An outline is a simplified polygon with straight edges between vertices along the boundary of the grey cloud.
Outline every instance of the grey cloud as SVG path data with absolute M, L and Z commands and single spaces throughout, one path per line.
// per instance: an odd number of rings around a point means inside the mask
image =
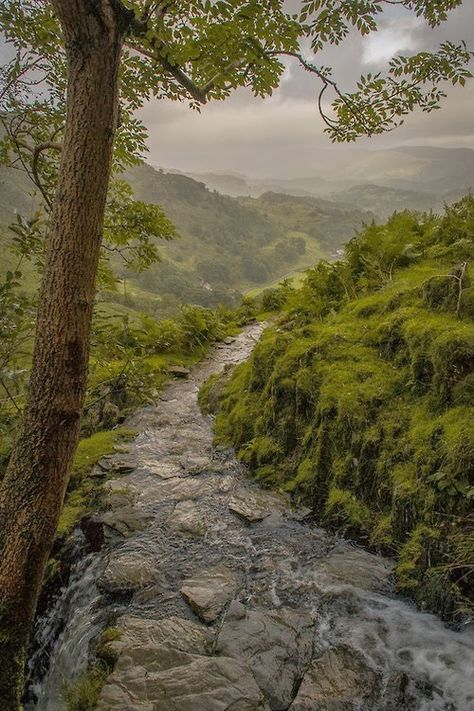
M 215 169 L 237 171 L 257 176 L 277 175 L 284 177 L 311 173 L 317 163 L 331 151 L 350 151 L 350 146 L 331 147 L 328 137 L 323 134 L 323 125 L 316 108 L 316 98 L 319 87 L 316 79 L 290 61 L 281 86 L 272 98 L 264 101 L 255 99 L 248 91 L 239 91 L 227 101 L 206 106 L 200 116 L 183 104 L 156 102 L 145 107 L 141 113 L 150 133 L 150 158 L 154 164 L 201 172 Z M 441 111 L 428 115 L 420 113 L 407 117 L 406 124 L 396 132 L 360 142 L 363 147 L 380 148 L 403 144 L 429 144 L 441 146 L 474 146 L 474 131 L 472 119 L 474 100 L 474 83 L 464 90 L 449 88 L 449 97 Z M 391 29 L 399 36 L 400 51 L 425 49 L 433 49 L 446 37 L 456 42 L 465 38 L 474 23 L 474 2 L 465 2 L 463 6 L 451 14 L 449 22 L 434 31 L 405 10 L 393 8 L 383 16 L 381 27 L 389 38 Z M 361 72 L 374 70 L 373 65 L 363 64 L 370 54 L 367 49 L 371 40 L 352 34 L 342 46 L 329 48 L 317 60 L 333 67 L 335 76 L 344 88 L 350 88 Z M 291 10 L 299 6 L 300 2 L 290 2 Z

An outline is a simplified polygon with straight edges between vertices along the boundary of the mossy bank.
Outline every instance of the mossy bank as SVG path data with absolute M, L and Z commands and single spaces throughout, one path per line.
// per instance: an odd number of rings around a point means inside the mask
M 277 294 L 266 294 L 267 303 L 284 303 L 276 324 L 267 330 L 250 359 L 223 378 L 209 380 L 200 393 L 204 409 L 216 411 L 216 441 L 234 444 L 239 456 L 263 484 L 286 491 L 312 506 L 316 520 L 397 559 L 396 577 L 398 590 L 415 598 L 419 604 L 452 620 L 464 614 L 473 605 L 474 517 L 474 292 L 470 263 L 474 255 L 474 199 L 470 197 L 447 209 L 443 216 L 396 213 L 385 225 L 370 225 L 348 243 L 344 259 L 336 263 L 322 262 L 309 271 L 300 290 L 282 286 Z

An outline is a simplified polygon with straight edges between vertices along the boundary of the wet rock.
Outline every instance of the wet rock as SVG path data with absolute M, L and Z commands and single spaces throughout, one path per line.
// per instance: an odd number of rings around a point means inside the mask
M 166 480 L 182 476 L 183 472 L 181 467 L 173 461 L 147 460 L 145 459 L 141 461 L 140 469 Z
M 104 483 L 104 492 L 109 496 L 115 495 L 120 496 L 124 498 L 133 499 L 134 494 L 136 490 L 136 487 L 128 482 L 118 479 L 112 479 Z
M 91 517 L 83 517 L 80 523 L 80 527 L 83 534 L 91 551 L 96 552 L 100 550 L 105 541 L 103 522 L 100 516 L 93 516 Z
M 113 473 L 123 475 L 133 472 L 136 465 L 134 460 L 130 458 L 118 459 L 116 454 L 101 458 L 98 464 L 100 468 L 109 473 Z
M 192 500 L 187 500 L 177 503 L 172 513 L 168 516 L 167 523 L 172 530 L 187 534 L 194 536 L 203 536 L 207 529 L 207 525 L 200 510 Z
M 92 467 L 92 468 L 89 474 L 89 477 L 93 479 L 103 479 L 105 478 L 107 474 L 107 470 L 97 464 Z
M 131 553 L 118 553 L 110 558 L 104 571 L 97 581 L 98 588 L 106 592 L 113 595 L 125 595 L 136 591 L 147 586 L 157 582 L 158 574 L 154 561 L 139 554 L 130 552 Z
M 250 523 L 260 522 L 272 513 L 271 502 L 263 495 L 247 491 L 244 493 L 235 494 L 230 500 L 228 505 L 228 509 Z
M 389 588 L 394 567 L 392 562 L 363 550 L 345 544 L 338 549 L 335 549 L 329 556 L 318 562 L 315 574 L 318 583 L 331 586 L 349 585 L 361 588 L 365 590 L 383 590 Z
M 180 591 L 182 596 L 200 619 L 207 623 L 214 621 L 219 615 L 235 593 L 236 585 L 236 577 L 232 570 L 223 566 L 206 571 L 184 581 Z
M 160 620 L 147 619 L 130 616 L 124 616 L 119 619 L 117 626 L 120 632 L 120 637 L 108 645 L 118 654 L 134 645 L 164 645 L 183 652 L 194 654 L 207 655 L 211 653 L 214 636 L 209 628 L 186 619 L 174 616 Z
M 310 507 L 303 506 L 290 511 L 289 511 L 287 515 L 290 520 L 294 520 L 300 522 L 304 521 L 308 519 L 313 515 L 313 511 Z
M 219 635 L 217 648 L 221 654 L 233 657 L 248 664 L 258 685 L 263 692 L 271 709 L 276 711 L 287 709 L 293 698 L 295 686 L 301 678 L 312 656 L 314 632 L 314 620 L 309 612 L 282 608 L 277 611 L 249 610 L 239 602 L 233 601 L 229 608 Z
M 168 368 L 168 371 L 170 375 L 176 378 L 188 378 L 190 373 L 189 369 L 184 367 L 175 365 Z
M 195 500 L 206 495 L 210 494 L 218 488 L 218 477 L 207 477 L 198 479 L 190 478 L 176 478 L 165 481 L 156 488 L 160 501 L 164 502 L 169 500 L 182 501 L 191 499 Z
M 209 456 L 189 456 L 180 459 L 180 465 L 185 472 L 190 475 L 196 475 L 206 471 L 216 471 L 216 465 L 212 461 Z
M 97 711 L 155 711 L 159 709 L 165 711 L 223 711 L 227 709 L 234 711 L 257 711 L 265 709 L 261 693 L 248 668 L 231 658 L 200 656 L 186 653 L 168 646 L 152 644 L 138 644 L 123 650 L 116 665 L 115 671 L 109 678 L 100 695 L 97 707 Z
M 144 530 L 151 516 L 136 507 L 125 506 L 107 512 L 102 515 L 102 521 L 104 532 L 104 538 L 108 541 L 117 537 L 124 538 L 128 538 L 137 531 Z
M 369 668 L 359 653 L 348 647 L 340 646 L 328 650 L 318 659 L 312 662 L 305 674 L 297 695 L 290 707 L 290 711 L 349 711 L 359 709 L 367 711 L 374 708 L 379 695 L 379 684 L 377 675 Z

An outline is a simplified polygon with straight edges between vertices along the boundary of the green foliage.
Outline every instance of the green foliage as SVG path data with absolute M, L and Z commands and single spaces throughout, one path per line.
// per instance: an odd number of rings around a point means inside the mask
M 100 692 L 108 676 L 112 671 L 117 660 L 117 654 L 110 645 L 110 642 L 120 639 L 121 634 L 120 630 L 113 628 L 107 628 L 100 637 L 97 643 L 95 652 L 96 658 L 95 662 L 87 672 L 74 681 L 66 685 L 63 692 L 63 698 L 66 704 L 66 711 L 93 711 L 96 707 Z
M 474 236 L 469 227 L 474 201 L 470 196 L 446 210 L 444 217 L 396 214 L 384 225 L 370 225 L 348 244 L 345 260 L 334 264 L 322 263 L 309 271 L 302 288 L 290 293 L 275 327 L 268 329 L 247 363 L 236 368 L 232 376 L 208 386 L 207 405 L 216 412 L 216 440 L 233 444 L 258 477 L 312 505 L 322 521 L 399 559 L 397 577 L 399 588 L 450 617 L 473 596 L 472 571 L 466 557 L 471 549 L 472 529 L 468 524 L 474 496 L 474 414 L 472 392 L 474 369 L 474 323 L 469 315 L 458 308 L 459 284 L 454 299 L 443 288 L 441 299 L 426 295 L 438 275 L 457 273 L 460 236 L 470 243 L 463 246 L 464 254 L 469 252 Z M 466 261 L 461 287 L 470 283 L 470 263 Z
M 94 669 L 80 677 L 80 678 L 66 686 L 63 692 L 63 696 L 66 706 L 67 711 L 93 711 L 96 707 L 100 692 L 107 678 L 107 672 L 102 669 L 98 669 Z
M 443 83 L 464 85 L 472 76 L 469 67 L 473 55 L 465 45 L 446 41 L 434 52 L 423 51 L 407 57 L 397 55 L 390 62 L 385 76 L 380 72 L 361 77 L 354 92 L 343 92 L 332 77 L 331 68 L 316 62 L 321 50 L 344 40 L 352 27 L 363 36 L 376 31 L 381 13 L 390 0 L 312 0 L 303 2 L 299 12 L 290 14 L 281 0 L 235 0 L 231 2 L 198 2 L 168 3 L 164 9 L 145 0 L 127 0 L 114 6 L 123 23 L 124 39 L 120 76 L 121 96 L 121 115 L 115 150 L 115 169 L 133 165 L 145 149 L 145 130 L 135 113 L 150 97 L 188 101 L 194 109 L 210 100 L 223 100 L 240 87 L 247 87 L 258 97 L 267 97 L 278 87 L 289 57 L 298 62 L 303 69 L 313 74 L 322 94 L 329 90 L 333 95 L 332 115 L 324 114 L 322 100 L 318 104 L 331 140 L 346 141 L 390 130 L 403 122 L 405 116 L 418 107 L 427 112 L 437 109 L 445 95 Z M 1 68 L 1 119 L 5 129 L 1 150 L 3 162 L 21 161 L 33 179 L 37 193 L 47 206 L 51 206 L 63 133 L 66 101 L 66 59 L 60 26 L 52 5 L 35 0 L 6 0 L 0 7 L 0 21 L 5 41 L 13 58 Z M 400 0 L 400 4 L 435 27 L 447 19 L 449 11 L 461 4 L 462 0 Z M 309 43 L 315 56 L 311 60 L 305 59 Z
M 356 498 L 352 492 L 336 488 L 332 488 L 329 493 L 325 506 L 325 519 L 329 524 L 338 527 L 345 535 L 350 535 L 355 533 L 359 535 L 365 531 L 370 530 L 372 522 L 372 515 L 370 509 Z

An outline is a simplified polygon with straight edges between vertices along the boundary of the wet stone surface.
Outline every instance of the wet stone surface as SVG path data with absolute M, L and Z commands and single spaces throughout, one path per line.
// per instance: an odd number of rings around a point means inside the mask
M 155 406 L 142 409 L 125 424 L 139 433 L 127 452 L 106 459 L 105 467 L 119 478 L 108 483 L 110 506 L 106 516 L 106 542 L 94 559 L 95 582 L 83 593 L 81 625 L 88 619 L 87 632 L 71 620 L 56 658 L 72 647 L 70 667 L 81 673 L 72 660 L 87 645 L 110 623 L 121 631 L 120 638 L 112 643 L 118 654 L 117 665 L 101 691 L 99 711 L 143 709 L 148 711 L 311 711 L 358 709 L 412 709 L 416 711 L 463 711 L 474 706 L 474 689 L 470 681 L 474 657 L 474 632 L 468 629 L 461 635 L 443 627 L 440 621 L 395 598 L 391 591 L 391 564 L 311 525 L 308 509 L 292 510 L 289 500 L 258 488 L 230 450 L 212 447 L 212 420 L 200 413 L 197 398 L 200 385 L 213 373 L 247 358 L 262 329 L 258 323 L 218 347 L 204 362 L 170 383 Z M 64 710 L 56 690 L 64 679 L 55 680 L 53 670 L 44 683 L 37 709 Z

